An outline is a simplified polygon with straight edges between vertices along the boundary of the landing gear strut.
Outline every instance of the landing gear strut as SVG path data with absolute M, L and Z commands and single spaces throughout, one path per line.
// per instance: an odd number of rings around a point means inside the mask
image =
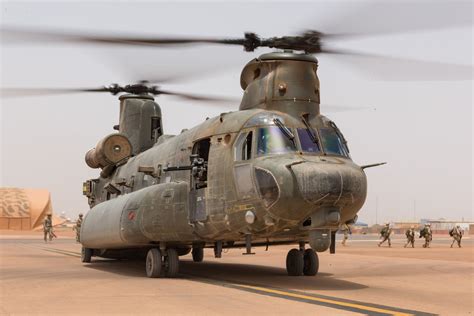
M 204 257 L 204 249 L 201 247 L 197 247 L 192 249 L 192 257 L 194 262 L 202 262 Z
M 319 269 L 319 261 L 318 257 L 316 253 L 313 249 L 300 250 L 296 249 L 291 249 L 288 253 L 286 260 L 286 266 L 288 275 L 293 276 L 302 276 L 300 275 L 312 276 L 316 275 Z
M 162 271 L 164 272 L 164 276 L 171 278 L 176 277 L 179 271 L 179 258 L 177 250 L 172 248 L 166 250 L 164 256 L 159 248 L 153 248 L 148 251 L 146 259 L 146 273 L 148 277 L 153 278 L 157 278 L 162 276 Z

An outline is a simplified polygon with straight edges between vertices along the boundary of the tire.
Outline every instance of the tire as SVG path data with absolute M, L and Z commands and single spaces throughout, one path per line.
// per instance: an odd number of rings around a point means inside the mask
M 286 260 L 286 266 L 288 274 L 288 275 L 293 276 L 301 276 L 303 273 L 304 265 L 304 261 L 303 252 L 297 249 L 292 249 L 288 252 Z
M 90 263 L 92 258 L 93 250 L 89 248 L 82 247 L 81 254 L 81 262 L 86 263 Z
M 194 262 L 202 262 L 204 257 L 204 249 L 200 247 L 198 248 L 193 248 L 192 251 L 192 257 Z
M 319 261 L 318 257 L 316 253 L 313 249 L 306 249 L 304 252 L 304 263 L 303 274 L 307 276 L 313 276 L 317 274 L 319 269 Z
M 166 277 L 172 278 L 176 277 L 179 271 L 179 258 L 178 254 L 176 250 L 172 248 L 171 248 L 166 251 L 168 253 L 165 257 L 165 273 Z
M 147 277 L 152 278 L 156 278 L 160 277 L 162 265 L 162 258 L 160 250 L 157 248 L 153 248 L 148 251 L 146 258 L 146 273 Z
M 178 254 L 178 256 L 184 256 L 190 253 L 191 252 L 191 248 L 190 247 L 188 248 L 178 248 L 176 249 Z

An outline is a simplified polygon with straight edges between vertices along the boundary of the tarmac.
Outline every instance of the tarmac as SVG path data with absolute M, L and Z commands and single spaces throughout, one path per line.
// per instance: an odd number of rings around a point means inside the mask
M 319 273 L 313 277 L 289 277 L 284 266 L 286 255 L 291 246 L 273 246 L 267 251 L 263 248 L 253 248 L 257 255 L 242 256 L 243 249 L 230 249 L 219 259 L 214 258 L 212 249 L 206 249 L 204 263 L 193 263 L 190 255 L 181 257 L 179 278 L 146 279 L 144 261 L 94 259 L 91 264 L 80 263 L 80 247 L 70 233 L 57 233 L 59 238 L 45 244 L 40 233 L 24 233 L 0 231 L 0 315 L 94 315 L 101 314 L 128 315 L 132 314 L 151 315 L 325 315 L 473 315 L 474 240 L 465 236 L 462 248 L 450 248 L 451 239 L 447 236 L 435 236 L 431 249 L 422 248 L 421 238 L 416 240 L 415 248 L 403 248 L 404 236 L 396 236 L 391 249 L 386 246 L 377 247 L 377 236 L 352 235 L 346 247 L 337 246 L 336 254 L 319 253 Z

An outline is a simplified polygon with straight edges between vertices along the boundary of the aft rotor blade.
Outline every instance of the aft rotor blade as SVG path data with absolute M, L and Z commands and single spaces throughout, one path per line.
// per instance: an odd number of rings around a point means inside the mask
M 164 90 L 160 90 L 156 93 L 159 94 L 168 95 L 188 100 L 195 101 L 211 102 L 222 103 L 240 103 L 240 99 L 228 97 L 224 97 L 212 96 L 202 95 L 183 93 L 168 91 Z
M 474 73 L 474 67 L 471 65 L 454 64 L 395 57 L 366 53 L 349 50 L 336 50 L 324 49 L 322 53 L 329 56 L 333 55 L 338 62 L 343 62 L 357 70 L 361 73 L 375 79 L 399 81 L 451 81 L 472 80 Z
M 27 97 L 40 96 L 57 95 L 72 94 L 84 92 L 106 92 L 110 91 L 104 87 L 99 88 L 92 88 L 88 89 L 88 88 L 83 89 L 65 88 L 0 88 L 0 97 L 4 98 Z

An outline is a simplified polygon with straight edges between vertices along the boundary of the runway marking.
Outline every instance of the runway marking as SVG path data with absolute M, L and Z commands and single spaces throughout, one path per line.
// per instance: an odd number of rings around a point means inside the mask
M 185 274 L 195 278 L 189 279 L 196 281 L 245 291 L 257 294 L 270 296 L 317 305 L 337 309 L 359 313 L 367 315 L 394 315 L 398 316 L 417 315 L 436 315 L 430 313 L 387 306 L 356 301 L 322 295 L 302 292 L 298 291 L 249 284 L 237 283 L 230 281 L 223 281 L 199 277 L 193 276 L 195 275 Z
M 393 307 L 350 300 L 322 295 L 309 293 L 304 292 L 258 285 L 239 283 L 229 281 L 206 278 L 189 274 L 183 274 L 191 277 L 189 280 L 240 290 L 257 294 L 275 297 L 317 305 L 348 311 L 358 312 L 367 315 L 392 315 L 397 316 L 420 315 L 435 315 L 419 311 L 402 309 Z M 81 253 L 61 249 L 37 246 L 37 248 L 50 252 L 75 257 L 81 257 Z

